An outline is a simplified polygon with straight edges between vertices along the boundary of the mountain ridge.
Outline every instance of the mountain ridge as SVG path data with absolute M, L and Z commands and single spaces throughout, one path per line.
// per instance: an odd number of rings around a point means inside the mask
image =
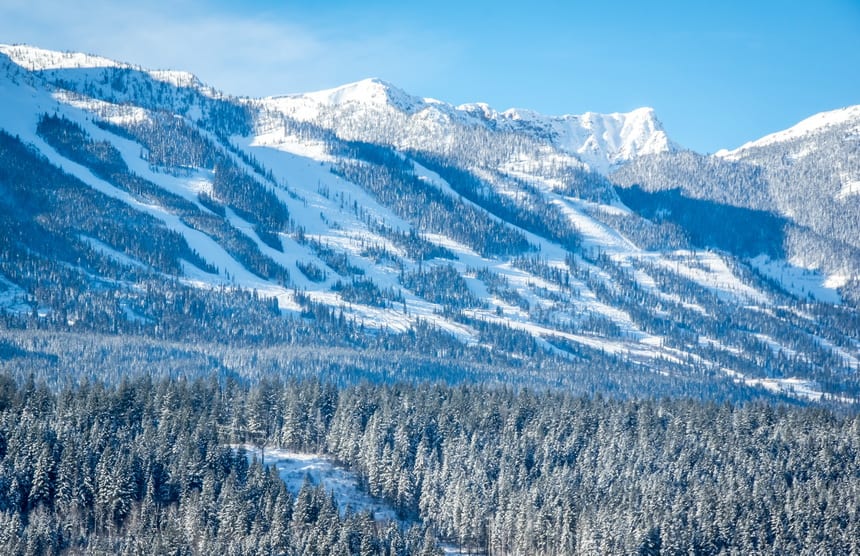
M 0 177 L 2 226 L 14 232 L 0 239 L 10 256 L 0 259 L 0 310 L 12 327 L 49 326 L 64 333 L 89 327 L 99 332 L 236 342 L 315 346 L 361 369 L 348 374 L 361 376 L 387 357 L 398 373 L 410 372 L 398 359 L 416 356 L 422 377 L 485 377 L 545 385 L 551 383 L 636 395 L 645 383 L 649 392 L 744 399 L 762 395 L 797 401 L 860 400 L 860 385 L 849 370 L 860 363 L 860 344 L 852 328 L 856 311 L 823 285 L 827 277 L 775 263 L 777 279 L 751 262 L 761 245 L 779 260 L 772 238 L 738 236 L 707 219 L 680 220 L 620 198 L 624 191 L 557 145 L 549 135 L 506 128 L 513 118 L 485 119 L 442 103 L 393 92 L 390 85 L 373 79 L 307 96 L 242 99 L 130 66 L 30 71 L 20 64 L 0 78 L 8 102 L 0 112 Z M 672 198 L 688 211 L 716 211 L 732 219 L 758 219 L 779 237 L 783 224 L 764 213 Z M 646 123 L 654 115 L 646 109 L 639 114 Z M 53 187 L 38 176 L 55 176 Z
M 808 138 L 814 135 L 825 133 L 831 128 L 844 125 L 853 126 L 860 131 L 860 104 L 848 106 L 814 114 L 787 128 L 766 135 L 760 138 L 748 142 L 735 149 L 722 149 L 713 154 L 717 156 L 731 160 L 737 160 L 743 156 L 743 152 L 751 149 L 765 147 L 775 144 L 789 142 L 794 140 Z
M 571 121 L 608 119 L 623 120 L 627 117 L 635 117 L 646 122 L 658 135 L 650 141 L 656 146 L 624 156 L 622 162 L 637 156 L 677 150 L 691 150 L 669 139 L 653 107 L 640 107 L 627 112 L 602 113 L 587 111 L 580 114 L 568 113 L 557 115 L 544 114 L 528 108 L 509 108 L 499 111 L 484 102 L 476 101 L 455 106 L 430 97 L 422 97 L 408 93 L 394 84 L 378 77 L 369 77 L 357 81 L 317 91 L 281 94 L 261 98 L 243 97 L 253 101 L 291 99 L 307 97 L 322 100 L 329 94 L 366 90 L 350 99 L 348 94 L 344 101 L 361 103 L 369 99 L 379 104 L 384 99 L 397 99 L 396 104 L 416 105 L 442 105 L 473 114 L 481 114 L 484 119 L 503 120 Z M 174 83 L 178 86 L 208 88 L 192 72 L 172 69 L 146 69 L 139 65 L 120 61 L 100 55 L 71 51 L 58 51 L 25 44 L 0 44 L 0 51 L 18 66 L 30 71 L 82 68 L 105 68 L 109 67 L 142 70 L 147 72 L 154 78 Z M 795 139 L 825 131 L 829 127 L 845 124 L 860 119 L 860 103 L 815 113 L 787 128 L 769 133 L 759 138 L 750 140 L 735 149 L 723 148 L 712 154 L 724 158 L 736 158 L 742 150 Z M 607 171 L 610 167 L 602 167 L 600 171 Z M 326 104 L 335 104 L 329 99 Z
M 286 114 L 299 119 L 313 119 L 319 116 L 321 107 L 335 110 L 351 104 L 372 106 L 376 108 L 390 107 L 417 118 L 425 110 L 436 114 L 424 117 L 428 119 L 449 118 L 465 125 L 486 125 L 515 133 L 536 134 L 549 139 L 556 148 L 585 162 L 591 169 L 604 173 L 614 166 L 643 154 L 677 150 L 677 146 L 668 137 L 652 108 L 639 108 L 626 113 L 601 114 L 593 112 L 555 116 L 545 115 L 531 110 L 511 108 L 500 112 L 483 103 L 469 103 L 456 106 L 434 99 L 414 96 L 386 81 L 376 78 L 370 78 L 337 87 L 314 92 L 268 97 L 260 99 Z

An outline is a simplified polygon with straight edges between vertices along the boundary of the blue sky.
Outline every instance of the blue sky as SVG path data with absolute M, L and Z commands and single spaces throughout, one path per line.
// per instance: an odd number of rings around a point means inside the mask
M 186 69 L 226 92 L 259 96 L 321 89 L 368 77 L 381 77 L 418 96 L 429 96 L 456 104 L 483 101 L 498 109 L 521 106 L 549 114 L 626 111 L 641 106 L 653 106 L 673 140 L 704 153 L 735 146 L 791 125 L 814 113 L 860 103 L 860 0 L 775 1 L 586 1 L 474 2 L 439 0 L 422 3 L 377 0 L 304 2 L 205 2 L 198 0 L 156 0 L 135 5 L 111 0 L 3 0 L 0 4 L 0 42 L 24 42 L 50 48 L 87 51 L 154 68 Z

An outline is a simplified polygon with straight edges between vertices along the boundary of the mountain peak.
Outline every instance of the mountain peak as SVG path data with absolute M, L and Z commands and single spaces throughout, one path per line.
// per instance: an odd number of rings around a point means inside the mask
M 350 103 L 381 106 L 390 105 L 402 110 L 407 111 L 416 106 L 425 103 L 422 99 L 410 95 L 387 81 L 373 77 L 333 88 L 299 95 L 323 105 L 334 106 L 342 106 Z
M 600 114 L 591 112 L 584 114 L 578 124 L 590 134 L 585 141 L 580 143 L 577 137 L 569 133 L 565 136 L 568 141 L 566 145 L 567 149 L 574 149 L 577 154 L 594 169 L 603 172 L 609 171 L 612 167 L 642 155 L 655 154 L 677 150 L 677 146 L 669 139 L 653 108 L 649 107 L 641 107 L 625 113 Z
M 677 146 L 669 139 L 653 108 L 641 107 L 626 113 L 617 112 L 608 114 L 589 112 L 580 115 L 566 114 L 559 116 L 548 116 L 529 109 L 510 109 L 500 114 L 484 108 L 484 113 L 515 128 L 530 129 L 545 136 L 560 150 L 578 156 L 594 170 L 605 173 L 614 166 L 641 155 L 652 154 L 677 150 Z M 468 105 L 472 107 L 481 105 Z
M 485 103 L 470 103 L 459 106 L 455 109 L 483 120 L 491 121 L 511 131 L 536 135 L 548 140 L 559 150 L 577 156 L 594 170 L 605 173 L 614 166 L 641 155 L 679 150 L 668 137 L 652 107 L 641 107 L 626 113 L 608 113 L 586 112 L 582 114 L 547 115 L 530 109 L 511 108 L 499 113 Z

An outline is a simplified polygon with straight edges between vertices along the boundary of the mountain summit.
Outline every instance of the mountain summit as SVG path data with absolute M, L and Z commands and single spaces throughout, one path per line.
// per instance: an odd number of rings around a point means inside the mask
M 338 117 L 346 121 L 336 126 L 341 134 L 379 141 L 379 136 L 368 129 L 363 134 L 354 128 L 373 128 L 369 119 L 377 120 L 380 116 L 403 120 L 414 136 L 401 136 L 400 141 L 406 144 L 418 143 L 436 124 L 481 127 L 493 131 L 503 131 L 550 143 L 553 147 L 586 163 L 594 171 L 605 172 L 640 155 L 661 153 L 677 150 L 677 146 L 671 141 L 651 108 L 640 108 L 627 113 L 601 114 L 590 112 L 580 115 L 548 116 L 526 109 L 510 109 L 500 113 L 482 102 L 455 106 L 437 100 L 413 96 L 382 80 L 367 79 L 331 89 L 310 93 L 273 97 L 265 101 L 268 106 L 299 120 L 312 121 Z
M 423 100 L 408 94 L 390 83 L 377 78 L 369 78 L 360 81 L 325 90 L 298 95 L 293 95 L 285 98 L 306 98 L 322 105 L 335 107 L 350 103 L 355 103 L 365 105 L 389 105 L 403 111 L 409 111 L 424 104 Z

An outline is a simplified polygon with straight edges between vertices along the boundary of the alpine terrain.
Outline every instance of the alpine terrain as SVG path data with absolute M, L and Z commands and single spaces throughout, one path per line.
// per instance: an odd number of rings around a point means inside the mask
M 669 139 L 652 110 L 554 117 L 523 110 L 496 111 L 483 104 L 457 106 L 412 96 L 383 81 L 369 79 L 327 91 L 258 99 L 231 97 L 180 71 L 154 71 L 94 56 L 19 46 L 0 47 L 2 234 L 0 277 L 6 367 L 35 356 L 49 357 L 39 373 L 51 382 L 90 371 L 91 359 L 131 349 L 173 370 L 211 360 L 242 377 L 266 368 L 302 369 L 350 380 L 361 377 L 483 379 L 534 385 L 564 384 L 577 391 L 690 395 L 710 399 L 782 398 L 850 403 L 858 399 L 860 226 L 860 108 L 815 116 L 791 129 L 709 157 L 683 150 Z
M 711 156 L 693 152 L 672 141 L 650 107 L 625 113 L 548 116 L 524 109 L 497 110 L 481 102 L 458 106 L 414 96 L 376 78 L 317 92 L 260 98 L 233 97 L 182 71 L 153 70 L 92 55 L 5 44 L 0 47 L 0 545 L 11 554 L 437 554 L 648 554 L 857 553 L 860 549 L 860 172 L 860 105 L 813 116 L 794 127 Z

